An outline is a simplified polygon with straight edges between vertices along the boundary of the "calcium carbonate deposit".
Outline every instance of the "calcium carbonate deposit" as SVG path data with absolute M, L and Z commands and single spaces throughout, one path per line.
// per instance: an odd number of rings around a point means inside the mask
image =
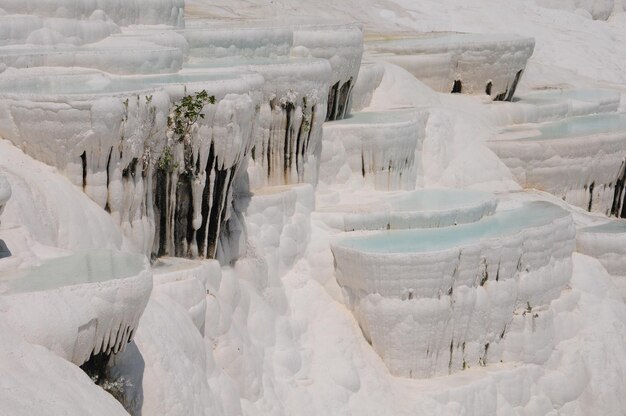
M 626 5 L 622 0 L 318 0 L 0 0 L 0 415 L 136 416 L 517 415 L 625 415 L 626 411 Z

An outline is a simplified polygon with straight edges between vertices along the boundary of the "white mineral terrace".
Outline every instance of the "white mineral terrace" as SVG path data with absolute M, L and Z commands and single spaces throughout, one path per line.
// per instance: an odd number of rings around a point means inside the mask
M 557 298 L 571 277 L 575 230 L 571 215 L 564 210 L 549 203 L 534 202 L 522 205 L 518 208 L 499 212 L 474 223 L 442 228 L 350 233 L 337 239 L 331 246 L 335 260 L 337 280 L 344 290 L 346 301 L 354 313 L 365 335 L 393 374 L 419 378 L 459 371 L 467 365 L 485 364 L 492 359 L 498 361 L 503 351 L 498 344 L 507 336 L 507 326 L 522 309 L 547 308 L 551 301 Z
M 263 20 L 257 21 L 199 21 L 191 21 L 189 27 L 179 32 L 188 40 L 190 48 L 189 52 L 191 57 L 217 59 L 227 57 L 248 58 L 265 57 L 274 58 L 291 56 L 306 58 L 318 58 L 327 60 L 331 67 L 326 118 L 330 120 L 340 119 L 350 113 L 349 103 L 351 92 L 358 75 L 363 51 L 363 35 L 361 26 L 353 23 L 343 23 L 331 24 L 304 22 Z
M 620 415 L 626 408 L 626 308 L 626 173 L 625 0 L 420 0 L 0 0 L 0 415 L 186 416 L 455 415 Z
M 426 111 L 413 109 L 379 112 L 358 112 L 343 120 L 325 123 L 320 172 L 320 182 L 327 184 L 343 184 L 364 182 L 377 190 L 391 191 L 396 190 L 414 190 L 421 167 L 421 155 L 424 130 L 428 115 Z
M 193 211 L 193 230 L 201 230 L 204 239 L 199 244 L 203 254 L 214 252 L 211 243 L 219 232 L 219 226 L 213 230 L 216 235 L 210 238 L 202 219 L 210 215 L 202 210 L 202 194 L 207 182 L 206 169 L 231 170 L 221 189 L 220 197 L 209 195 L 216 203 L 208 202 L 209 208 L 218 207 L 217 219 L 230 203 L 230 183 L 253 145 L 253 127 L 258 116 L 257 110 L 263 79 L 258 75 L 233 71 L 229 74 L 208 71 L 185 74 L 115 78 L 93 71 L 53 70 L 49 68 L 23 71 L 6 71 L 0 78 L 3 89 L 0 116 L 2 126 L 0 134 L 33 157 L 56 167 L 118 221 L 128 236 L 146 253 L 152 249 L 155 227 L 153 208 L 153 176 L 166 143 L 166 124 L 171 104 L 187 94 L 205 89 L 216 98 L 216 104 L 207 104 L 203 109 L 205 116 L 194 131 L 188 146 L 197 157 L 199 173 L 195 191 L 189 197 Z M 173 240 L 173 222 L 156 223 L 156 230 L 170 230 L 161 240 L 157 239 L 157 250 L 163 254 L 178 252 L 198 252 L 197 242 L 181 243 L 177 252 Z M 170 148 L 171 164 L 185 170 L 184 146 L 176 141 Z M 50 126 L 45 130 L 38 128 L 42 121 Z M 175 174 L 167 183 L 176 184 Z M 176 198 L 169 201 L 176 207 Z M 41 115 L 33 120 L 34 113 Z
M 360 25 L 343 23 L 335 24 L 318 24 L 302 24 L 294 25 L 294 49 L 293 53 L 300 56 L 309 55 L 319 58 L 327 59 L 331 65 L 332 72 L 330 82 L 331 86 L 328 101 L 327 120 L 339 120 L 350 114 L 349 102 L 353 87 L 358 75 L 363 53 L 363 33 Z
M 120 30 L 116 24 L 106 18 L 103 13 L 95 13 L 87 20 L 78 20 L 56 17 L 43 17 L 32 15 L 0 15 L 0 46 L 28 44 L 33 45 L 44 45 L 52 38 L 58 41 L 62 40 L 65 44 L 76 45 L 96 42 L 103 39 Z
M 191 20 L 186 24 L 185 28 L 178 31 L 184 36 L 189 45 L 189 55 L 195 57 L 201 57 L 217 59 L 227 57 L 244 57 L 248 58 L 263 57 L 284 57 L 289 56 L 293 43 L 293 30 L 289 27 L 269 24 L 238 22 L 203 21 Z
M 597 258 L 609 273 L 616 277 L 615 282 L 620 290 L 622 297 L 626 298 L 626 220 L 614 220 L 604 224 L 586 227 L 577 230 L 576 243 L 577 251 Z
M 250 186 L 254 189 L 269 185 L 279 185 L 306 182 L 313 184 L 317 182 L 319 154 L 321 152 L 322 124 L 326 118 L 327 96 L 331 69 L 327 60 L 308 58 L 260 58 L 248 59 L 235 58 L 216 60 L 193 60 L 184 67 L 190 72 L 210 68 L 221 68 L 225 70 L 240 68 L 261 74 L 265 80 L 263 87 L 263 97 L 260 109 L 260 119 L 256 128 L 255 144 L 248 172 L 250 176 Z
M 28 342 L 46 347 L 61 357 L 78 365 L 88 360 L 91 355 L 102 353 L 108 354 L 122 350 L 131 339 L 150 295 L 152 287 L 152 275 L 143 256 L 102 250 L 79 252 L 63 257 L 42 261 L 39 266 L 17 270 L 3 268 L 0 272 L 0 310 L 5 320 L 17 329 Z
M 571 118 L 556 122 L 505 129 L 501 134 L 487 144 L 511 170 L 518 182 L 524 187 L 544 190 L 553 194 L 576 206 L 608 215 L 620 212 L 623 203 L 624 171 L 624 158 L 626 154 L 626 114 L 600 114 L 588 116 Z
M 183 51 L 175 47 L 161 46 L 148 41 L 137 39 L 124 39 L 111 37 L 102 41 L 84 46 L 73 46 L 69 45 L 64 47 L 39 45 L 9 46 L 0 48 L 0 64 L 16 68 L 49 67 L 78 67 L 99 69 L 106 72 L 126 75 L 131 74 L 170 73 L 180 70 L 183 62 Z
M 499 101 L 511 101 L 527 62 L 534 50 L 535 39 L 503 34 L 478 34 L 441 32 L 416 35 L 411 37 L 404 35 L 393 36 L 386 40 L 376 40 L 366 43 L 367 56 L 395 64 L 404 68 L 436 91 L 475 94 L 486 94 Z
M 497 204 L 497 200 L 492 194 L 480 191 L 443 189 L 426 189 L 405 193 L 385 194 L 367 199 L 362 196 L 357 197 L 360 203 L 347 204 L 317 208 L 316 215 L 332 228 L 343 231 L 389 229 L 432 228 L 475 222 L 486 216 L 494 214 Z
M 60 0 L 51 1 L 31 0 L 3 0 L 0 5 L 3 12 L 9 15 L 29 15 L 73 19 L 81 21 L 87 20 L 102 13 L 119 25 L 124 26 L 135 24 L 164 24 L 174 26 L 182 26 L 184 22 L 184 0 L 98 0 L 90 1 Z
M 617 111 L 620 104 L 621 95 L 619 91 L 603 89 L 557 89 L 532 92 L 516 96 L 512 103 L 499 103 L 499 105 L 490 106 L 489 110 L 498 124 L 505 126 L 514 124 L 537 123 L 553 121 L 569 117 L 583 116 L 601 113 L 608 113 Z

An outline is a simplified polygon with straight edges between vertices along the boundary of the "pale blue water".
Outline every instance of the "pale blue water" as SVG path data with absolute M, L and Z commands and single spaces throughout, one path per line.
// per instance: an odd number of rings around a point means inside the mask
M 70 286 L 88 283 L 94 283 L 136 276 L 144 269 L 144 257 L 140 255 L 119 253 L 103 250 L 78 252 L 69 256 L 44 261 L 42 265 L 35 268 L 10 274 L 6 272 L 0 276 L 0 285 L 8 287 L 8 293 L 18 293 L 49 290 L 65 286 Z
M 477 222 L 473 223 L 441 228 L 401 230 L 387 231 L 365 235 L 344 237 L 337 240 L 336 245 L 368 253 L 407 253 L 437 251 L 464 245 L 482 239 L 516 234 L 529 227 L 542 225 L 569 214 L 558 206 L 545 202 L 530 202 L 517 209 L 498 212 Z
M 532 132 L 539 132 L 540 134 L 534 135 L 530 132 L 528 137 L 521 136 L 510 140 L 546 140 L 562 138 L 569 138 L 584 137 L 594 135 L 619 131 L 626 131 L 626 114 L 599 114 L 587 116 L 569 118 L 561 121 L 542 124 L 533 128 Z M 523 132 L 525 128 L 514 128 L 512 129 L 505 129 L 504 132 Z

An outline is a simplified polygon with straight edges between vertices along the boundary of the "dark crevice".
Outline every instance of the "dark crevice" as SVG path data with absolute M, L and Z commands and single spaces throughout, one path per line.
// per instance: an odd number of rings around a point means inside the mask
M 202 222 L 200 227 L 196 233 L 196 241 L 199 253 L 205 253 L 205 245 L 210 208 L 211 208 L 209 203 L 211 195 L 209 194 L 210 190 L 210 186 L 206 185 L 203 191 L 201 207 Z M 209 178 L 215 162 L 215 151 L 213 143 L 211 142 L 208 159 L 205 170 L 207 179 Z
M 461 80 L 455 80 L 452 88 L 451 93 L 462 93 L 462 84 Z
M 100 353 L 95 355 L 92 354 L 88 361 L 82 364 L 80 367 L 96 384 L 101 385 L 105 382 L 106 378 L 107 366 L 109 362 L 110 358 L 110 354 Z
M 135 177 L 136 173 L 136 169 L 138 161 L 138 159 L 137 158 L 133 158 L 127 167 L 123 169 L 122 173 L 122 177 L 126 179 L 130 177 L 130 176 Z
M 329 92 L 326 120 L 326 121 L 330 121 L 336 119 L 334 118 L 337 108 L 338 95 L 340 83 L 339 81 L 332 86 Z
M 111 146 L 107 160 L 106 169 L 106 181 L 107 197 L 104 210 L 109 213 L 111 212 L 109 202 L 109 195 L 110 173 L 110 165 L 112 156 L 113 148 Z
M 213 192 L 213 200 L 209 216 L 208 229 L 208 236 L 207 247 L 205 255 L 208 258 L 214 258 L 217 250 L 217 244 L 219 236 L 220 225 L 224 217 L 223 212 L 225 207 L 223 206 L 222 201 L 228 192 L 228 187 L 226 181 L 229 171 L 227 170 L 215 170 L 215 177 L 214 190 L 218 192 Z
M 494 99 L 494 101 L 504 101 L 507 95 L 508 90 L 506 90 L 502 93 L 497 95 Z
M 295 150 L 295 156 L 296 170 L 298 173 L 303 166 L 300 162 L 301 145 L 302 147 L 304 137 L 303 136 L 304 130 L 306 127 L 306 114 L 303 114 L 303 118 L 298 130 L 295 147 L 294 152 Z
M 82 166 L 82 185 L 83 191 L 85 190 L 87 183 L 87 168 L 86 151 L 85 151 L 80 155 Z
M 505 99 L 507 101 L 511 101 L 515 93 L 517 87 L 522 75 L 523 71 L 524 70 L 519 70 L 516 74 L 516 75 L 512 84 L 508 90 L 508 94 Z
M 352 88 L 352 78 L 351 78 L 341 86 L 339 93 L 339 97 L 337 109 L 337 114 L 335 114 L 333 119 L 336 120 L 343 119 L 348 109 L 347 104 Z
M 591 212 L 593 204 L 593 193 L 595 186 L 595 182 L 592 182 L 590 186 L 589 187 L 589 192 L 590 196 L 589 197 L 589 201 L 587 210 L 590 212 Z
M 361 154 L 362 170 L 361 168 L 362 173 L 362 177 L 365 177 L 365 168 L 364 155 L 362 150 Z
M 491 96 L 492 86 L 493 85 L 491 81 L 487 83 L 485 91 L 487 95 Z
M 292 162 L 292 157 L 293 153 L 292 144 L 293 130 L 292 126 L 293 120 L 293 114 L 295 107 L 293 103 L 288 102 L 282 106 L 285 112 L 286 118 L 286 124 L 284 138 L 283 161 L 283 169 L 284 179 L 287 184 L 288 181 L 289 173 Z
M 611 215 L 616 217 L 625 218 L 624 197 L 624 190 L 626 183 L 626 158 L 622 163 L 618 174 L 618 178 L 615 184 L 614 192 L 613 201 L 611 209 Z
M 166 254 L 167 218 L 167 213 L 168 211 L 166 206 L 169 194 L 168 189 L 169 175 L 161 169 L 158 169 L 156 174 L 155 187 L 155 200 L 154 204 L 155 208 L 155 216 L 156 234 L 158 237 L 158 247 L 156 251 L 157 256 L 162 256 Z

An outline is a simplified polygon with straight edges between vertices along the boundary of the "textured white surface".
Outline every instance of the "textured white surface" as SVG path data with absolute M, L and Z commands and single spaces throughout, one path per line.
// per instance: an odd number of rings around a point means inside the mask
M 152 277 L 142 256 L 107 252 L 84 252 L 63 258 L 47 260 L 32 271 L 27 269 L 22 273 L 15 270 L 5 270 L 0 277 L 0 310 L 6 323 L 10 325 L 28 342 L 46 347 L 62 358 L 79 365 L 87 361 L 92 354 L 117 352 L 124 349 L 138 325 L 152 288 Z
M 127 415 L 123 407 L 110 395 L 94 384 L 84 372 L 73 364 L 59 357 L 43 347 L 31 345 L 23 340 L 17 331 L 0 321 L 0 330 L 3 335 L 0 339 L 0 365 L 3 375 L 0 385 L 0 402 L 3 412 L 17 416 L 26 416 L 45 413 L 81 416 L 87 414 L 107 416 Z
M 497 100 L 510 100 L 528 60 L 534 51 L 534 39 L 500 34 L 486 35 L 451 33 L 432 33 L 414 37 L 399 36 L 395 39 L 367 42 L 367 50 L 369 58 L 383 60 L 402 67 L 436 91 L 449 93 L 455 89 L 455 83 L 460 82 L 455 92 L 471 94 L 486 94 Z
M 23 1 L 17 0 L 4 0 L 0 5 L 4 13 L 19 15 L 31 15 L 82 20 L 86 20 L 93 16 L 104 14 L 119 25 L 144 24 L 165 24 L 175 26 L 181 26 L 184 22 L 184 0 L 160 0 L 156 1 L 142 0 L 104 0 L 88 1 L 58 0 L 52 1 L 30 0 Z
M 624 220 L 614 220 L 601 225 L 585 227 L 577 230 L 576 242 L 577 250 L 581 253 L 597 258 L 609 273 L 615 277 L 615 284 L 619 288 L 623 298 L 626 300 L 626 229 Z
M 500 136 L 496 136 L 488 145 L 512 171 L 521 186 L 546 191 L 564 199 L 569 203 L 587 210 L 610 215 L 616 188 L 624 185 L 617 182 L 622 177 L 626 150 L 626 116 L 613 114 L 609 115 L 602 114 L 581 118 L 572 118 L 548 124 L 505 130 Z
M 568 117 L 584 116 L 593 114 L 614 112 L 618 110 L 622 96 L 618 90 L 596 89 L 553 89 L 555 90 L 539 91 L 516 95 L 517 100 L 513 103 L 501 103 L 489 107 L 488 111 L 496 123 L 503 126 L 515 124 L 537 123 L 553 121 Z
M 324 125 L 324 135 L 320 171 L 320 183 L 357 186 L 364 183 L 377 190 L 393 191 L 415 189 L 421 170 L 422 143 L 424 139 L 424 130 L 428 115 L 427 111 L 411 110 L 396 110 L 384 112 L 359 112 L 343 120 L 331 122 Z
M 335 261 L 338 281 L 366 337 L 394 375 L 419 378 L 451 373 L 479 363 L 498 362 L 502 356 L 501 340 L 506 337 L 508 326 L 515 315 L 545 307 L 558 297 L 571 277 L 571 255 L 574 248 L 574 225 L 567 211 L 548 204 L 534 203 L 509 211 L 503 211 L 476 223 L 438 229 L 392 231 L 380 234 L 365 234 L 340 238 L 331 245 Z M 538 342 L 537 348 L 549 350 L 550 346 Z
M 356 194 L 353 199 L 358 199 L 359 203 L 326 206 L 316 209 L 315 217 L 320 219 L 328 226 L 337 230 L 346 231 L 388 229 L 434 228 L 478 221 L 485 216 L 493 214 L 496 208 L 497 202 L 494 196 L 486 192 L 463 190 L 430 189 L 404 193 L 398 193 L 390 195 L 383 193 Z
M 253 186 L 257 188 L 247 220 L 240 206 L 237 227 L 228 225 L 226 234 L 249 231 L 250 240 L 222 246 L 224 251 L 236 246 L 246 255 L 220 273 L 214 268 L 205 273 L 194 267 L 168 276 L 150 302 L 136 338 L 123 354 L 132 356 L 130 368 L 122 367 L 127 374 L 144 376 L 134 383 L 133 409 L 148 414 L 180 415 L 211 414 L 237 415 L 434 414 L 500 415 L 621 414 L 624 408 L 626 310 L 611 280 L 597 260 L 574 254 L 572 280 L 550 305 L 534 306 L 531 315 L 524 304 L 514 313 L 504 340 L 489 346 L 465 344 L 470 368 L 453 375 L 424 380 L 409 380 L 390 376 L 387 367 L 363 337 L 357 322 L 347 308 L 333 274 L 333 258 L 327 241 L 334 232 L 309 213 L 313 206 L 310 186 L 266 194 L 264 172 L 251 170 Z M 189 12 L 207 17 L 270 17 L 316 15 L 334 18 L 347 16 L 365 23 L 366 31 L 386 32 L 439 30 L 506 33 L 537 37 L 537 47 L 520 87 L 524 91 L 545 86 L 596 88 L 597 81 L 624 83 L 625 15 L 616 11 L 607 22 L 590 20 L 586 11 L 548 10 L 531 1 L 499 0 L 424 0 L 336 1 L 189 0 Z M 613 110 L 618 102 L 614 96 L 560 97 L 552 103 L 494 105 L 482 97 L 437 94 L 399 67 L 384 63 L 384 74 L 370 74 L 374 85 L 382 75 L 379 89 L 365 89 L 365 101 L 375 110 L 421 105 L 431 106 L 421 159 L 425 186 L 470 187 L 497 190 L 516 189 L 509 171 L 482 142 L 510 122 L 538 121 Z M 0 237 L 9 242 L 15 258 L 0 260 L 2 270 L 59 254 L 58 248 L 80 249 L 80 244 L 130 247 L 116 221 L 52 168 L 30 160 L 5 141 L 0 141 L 0 169 L 12 185 L 13 195 L 3 215 Z M 120 407 L 74 368 L 42 350 L 16 340 L 20 336 L 2 325 L 0 344 L 0 410 L 13 414 L 124 414 Z M 14 44 L 28 39 L 38 45 L 92 42 L 116 29 L 102 12 L 90 12 L 99 2 L 86 2 L 71 10 L 63 10 L 63 0 L 47 2 L 0 0 L 1 15 L 36 3 L 38 16 L 59 16 L 51 19 L 80 19 L 84 22 L 10 17 L 0 22 L 0 30 Z M 174 1 L 164 0 L 145 5 L 143 1 L 101 5 L 118 26 L 136 22 L 182 24 L 182 16 Z M 287 91 L 304 73 L 296 71 L 289 79 L 281 79 L 284 71 L 264 76 L 267 103 L 273 91 Z M 371 189 L 346 189 L 342 192 L 317 189 L 316 199 L 338 204 L 362 194 L 372 198 Z M 549 253 L 553 246 L 537 249 L 559 236 L 557 232 L 536 238 L 524 247 L 530 252 Z M 185 49 L 185 41 L 152 32 L 156 44 Z M 484 306 L 483 292 L 496 285 L 490 280 L 463 299 Z M 324 54 L 343 42 L 321 32 Z M 225 116 L 223 125 L 246 129 L 244 119 Z M 307 56 L 311 48 L 298 47 L 290 51 L 297 56 Z M 256 37 L 250 43 L 250 50 L 263 50 Z M 277 114 L 276 126 L 285 125 L 287 117 Z M 322 96 L 331 84 L 314 89 Z M 327 63 L 328 75 L 340 66 Z M 259 138 L 268 127 L 260 122 Z M 492 290 L 506 299 L 508 291 Z M 248 189 L 242 180 L 236 192 Z M 471 319 L 488 320 L 476 312 Z M 203 304 L 205 339 L 201 330 Z M 235 204 L 246 204 L 237 194 Z M 270 120 L 267 110 L 259 119 Z M 123 34 L 114 43 L 126 41 Z

